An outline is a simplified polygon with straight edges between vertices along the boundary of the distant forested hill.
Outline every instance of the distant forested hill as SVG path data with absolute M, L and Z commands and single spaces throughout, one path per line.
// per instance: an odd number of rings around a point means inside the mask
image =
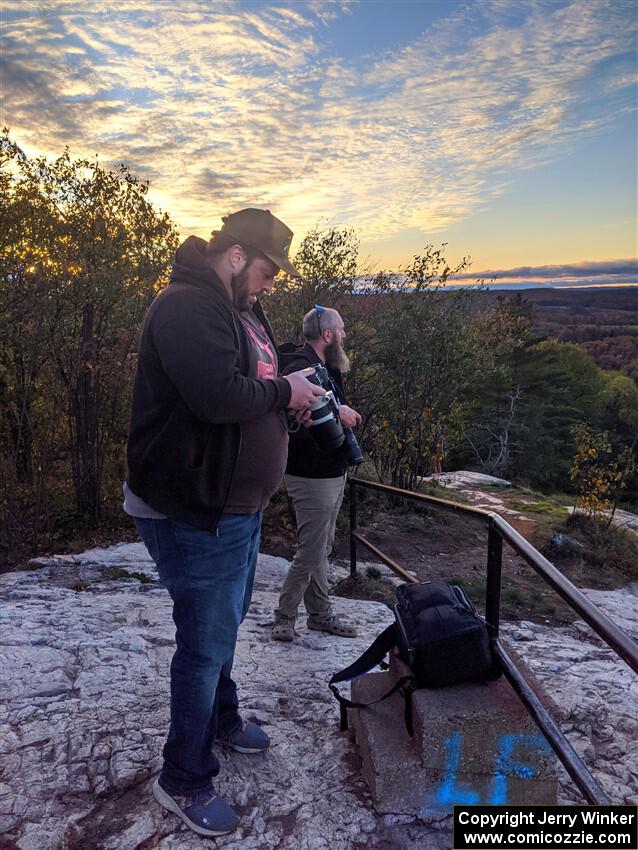
M 520 292 L 521 297 L 534 305 L 533 333 L 537 336 L 580 344 L 602 369 L 626 371 L 633 375 L 638 357 L 638 288 L 620 288 L 603 287 L 588 289 L 531 289 Z M 484 296 L 490 305 L 499 298 L 511 296 L 514 292 L 489 290 Z

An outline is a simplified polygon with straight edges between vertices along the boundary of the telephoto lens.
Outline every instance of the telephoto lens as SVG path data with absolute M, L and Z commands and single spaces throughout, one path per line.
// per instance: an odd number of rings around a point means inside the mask
M 351 428 L 343 428 L 345 437 L 345 453 L 349 466 L 359 466 L 364 460 L 364 455 Z
M 332 391 L 328 390 L 324 396 L 318 396 L 310 409 L 312 425 L 309 430 L 318 448 L 330 451 L 334 451 L 344 444 L 345 438 L 344 430 L 339 419 L 338 406 Z M 307 379 L 318 386 L 325 388 L 330 386 L 327 370 L 322 365 L 318 364 L 314 366 L 314 374 L 309 375 Z
M 345 434 L 339 418 L 337 405 L 333 394 L 330 390 L 325 396 L 319 398 L 311 407 L 311 418 L 312 424 L 310 428 L 310 432 L 320 448 L 331 450 L 339 448 L 345 442 Z
M 320 364 L 314 364 L 314 374 L 308 376 L 309 381 L 327 390 L 326 395 L 322 397 L 318 397 L 311 407 L 311 416 L 312 424 L 309 430 L 318 448 L 329 451 L 334 451 L 342 446 L 349 466 L 357 466 L 363 462 L 364 456 L 352 429 L 343 427 L 339 415 L 339 407 L 333 391 L 330 376 L 326 368 Z

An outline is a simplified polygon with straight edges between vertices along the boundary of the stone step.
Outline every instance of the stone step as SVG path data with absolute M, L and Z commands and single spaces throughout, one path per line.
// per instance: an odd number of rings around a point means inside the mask
M 397 693 L 386 700 L 363 710 L 353 709 L 349 711 L 349 717 L 363 763 L 363 773 L 373 797 L 376 810 L 380 813 L 396 813 L 413 814 L 421 810 L 423 803 L 423 780 L 421 756 L 414 739 L 409 736 L 403 722 L 404 699 Z M 353 700 L 365 702 L 375 700 L 391 688 L 388 673 L 370 673 L 352 683 Z
M 448 809 L 454 804 L 553 804 L 556 800 L 557 784 L 555 755 L 507 681 L 503 678 L 491 683 L 466 683 L 439 689 L 420 689 L 413 693 L 414 738 L 408 736 L 404 723 L 404 699 L 398 694 L 377 705 L 351 712 L 357 740 L 361 750 L 365 775 L 379 811 L 426 814 Z M 392 657 L 390 671 L 365 675 L 352 683 L 353 701 L 369 703 L 391 688 L 397 677 L 409 672 L 399 659 Z

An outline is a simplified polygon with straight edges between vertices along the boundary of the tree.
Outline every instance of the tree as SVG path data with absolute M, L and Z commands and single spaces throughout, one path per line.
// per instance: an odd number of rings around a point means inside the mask
M 634 358 L 624 369 L 624 372 L 632 379 L 634 383 L 638 386 L 638 358 Z
M 638 442 L 638 386 L 630 377 L 618 372 L 605 373 L 605 383 L 601 393 L 602 411 L 602 424 L 604 428 L 613 433 L 615 442 L 634 448 Z
M 304 238 L 294 257 L 293 263 L 301 274 L 300 278 L 284 277 L 276 282 L 274 290 L 269 298 L 268 311 L 276 334 L 279 339 L 300 343 L 302 339 L 302 318 L 316 303 L 344 311 L 344 306 L 356 289 L 358 274 L 358 241 L 352 229 L 331 227 L 325 230 L 315 227 Z
M 517 293 L 509 299 L 499 295 L 495 306 L 479 315 L 474 323 L 476 339 L 474 346 L 475 365 L 473 386 L 464 399 L 464 423 L 463 436 L 472 451 L 474 461 L 482 472 L 502 477 L 510 474 L 516 455 L 521 452 L 528 429 L 522 421 L 521 412 L 526 390 L 520 382 L 519 366 L 531 344 L 532 305 Z M 460 451 L 458 460 L 464 460 Z
M 7 320 L 0 335 L 0 401 L 8 422 L 6 432 L 17 479 L 28 483 L 33 477 L 34 453 L 41 457 L 48 440 L 50 464 L 60 464 L 70 472 L 77 513 L 87 525 L 97 521 L 102 513 L 106 467 L 115 481 L 118 476 L 127 424 L 135 343 L 143 315 L 166 271 L 176 245 L 176 232 L 167 214 L 155 212 L 147 197 L 148 186 L 133 176 L 125 166 L 109 172 L 96 160 L 72 160 L 68 150 L 54 161 L 26 156 L 5 130 L 0 140 L 2 216 L 0 287 L 0 307 Z
M 441 288 L 450 277 L 467 267 L 467 261 L 463 260 L 453 269 L 447 264 L 443 247 L 426 246 L 423 253 L 414 257 L 412 263 L 397 274 L 379 273 L 371 285 L 375 293 L 374 309 L 369 316 L 374 332 L 367 364 L 376 390 L 369 403 L 373 434 L 368 447 L 380 480 L 388 480 L 395 486 L 415 488 L 421 476 L 429 471 L 433 456 L 439 458 L 459 435 L 463 393 L 472 379 L 472 315 L 475 310 L 476 294 L 466 290 L 444 292 Z
M 638 385 L 628 376 L 617 372 L 605 373 L 605 385 L 602 392 L 602 404 L 601 427 L 608 433 L 621 475 L 618 481 L 619 486 L 612 493 L 613 509 L 614 511 L 622 493 L 631 493 L 635 502 L 638 489 Z
M 514 457 L 511 469 L 513 476 L 527 483 L 544 488 L 570 489 L 569 472 L 574 449 L 573 425 L 577 423 L 595 425 L 599 420 L 601 409 L 601 392 L 604 385 L 604 374 L 578 345 L 548 341 L 544 341 L 531 346 L 523 352 L 517 364 L 516 382 L 523 389 L 519 408 L 521 425 L 526 429 L 520 452 Z
M 573 429 L 576 445 L 576 449 L 570 469 L 570 477 L 576 486 L 577 498 L 574 513 L 579 509 L 585 512 L 588 517 L 600 520 L 605 512 L 609 512 L 607 524 L 611 523 L 621 494 L 626 485 L 628 477 L 633 471 L 633 457 L 629 448 L 625 447 L 619 452 L 615 451 L 608 433 L 597 431 L 583 424 L 577 424 Z

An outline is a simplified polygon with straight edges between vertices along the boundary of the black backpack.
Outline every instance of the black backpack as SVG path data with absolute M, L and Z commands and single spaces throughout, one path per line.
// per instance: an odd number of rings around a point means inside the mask
M 278 345 L 278 353 L 280 372 L 289 365 L 303 346 L 298 346 L 295 342 L 288 341 Z
M 396 589 L 397 603 L 394 607 L 395 623 L 384 630 L 364 653 L 352 664 L 335 674 L 328 684 L 340 704 L 342 730 L 347 729 L 347 708 L 363 708 L 388 698 L 398 690 L 405 699 L 404 719 L 409 734 L 413 735 L 412 712 L 412 692 L 421 687 L 439 688 L 465 681 L 485 681 L 499 678 L 501 671 L 492 656 L 486 622 L 480 617 L 460 586 L 437 580 L 416 584 L 403 584 Z M 374 702 L 365 704 L 352 702 L 339 693 L 336 684 L 356 678 L 377 666 L 394 646 L 398 648 L 399 657 L 411 670 L 410 674 L 400 678 L 388 692 Z

